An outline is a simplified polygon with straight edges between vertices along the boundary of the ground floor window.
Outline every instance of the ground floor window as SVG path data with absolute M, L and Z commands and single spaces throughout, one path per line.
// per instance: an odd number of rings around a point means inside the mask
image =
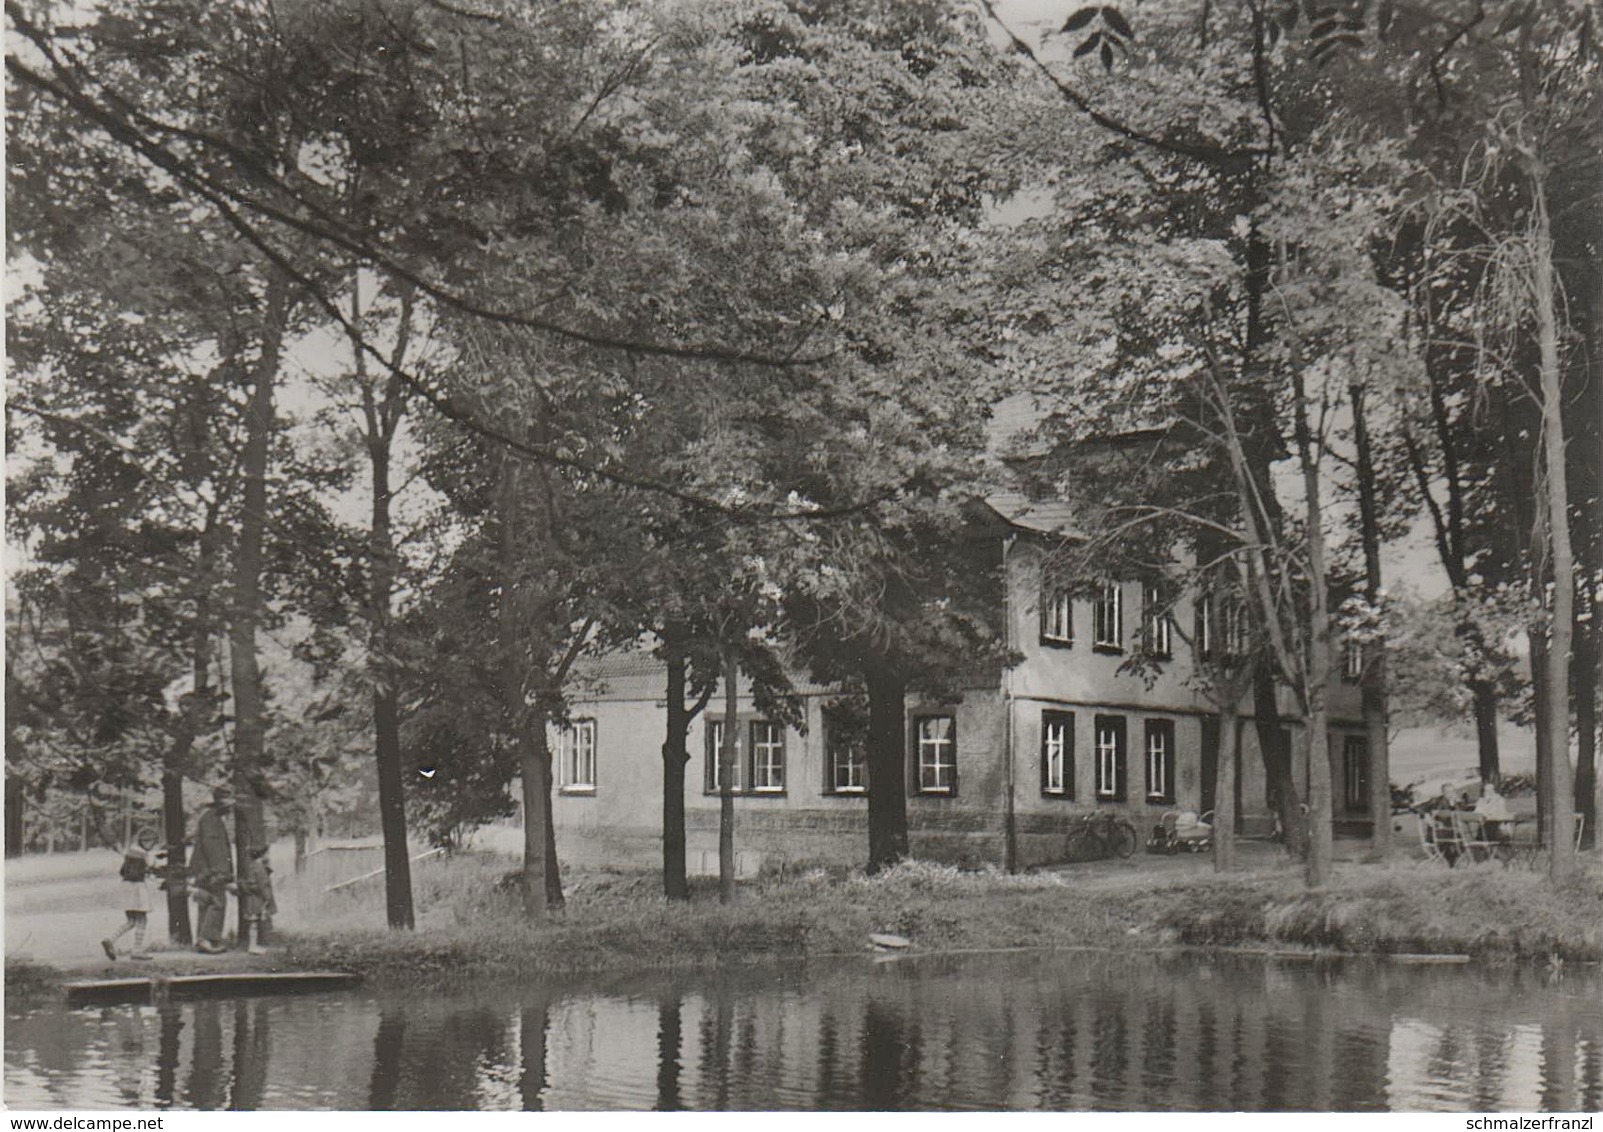
M 1072 713 L 1048 711 L 1042 713 L 1042 735 L 1041 758 L 1042 777 L 1041 788 L 1044 795 L 1072 799 L 1074 783 L 1074 717 Z
M 826 792 L 838 794 L 863 794 L 867 791 L 866 723 L 859 713 L 842 710 L 825 709 L 824 718 L 825 745 L 828 768 L 825 786 Z
M 1175 750 L 1174 725 L 1172 721 L 1152 719 L 1146 722 L 1146 797 L 1148 802 L 1165 803 L 1174 803 Z
M 1369 809 L 1369 760 L 1366 736 L 1346 735 L 1343 739 L 1343 773 L 1345 809 L 1351 813 L 1367 813 Z
M 595 720 L 575 720 L 559 731 L 557 739 L 557 760 L 559 789 L 567 793 L 594 793 L 596 785 L 596 725 Z
M 956 789 L 956 770 L 955 719 L 949 715 L 920 716 L 915 720 L 916 733 L 918 781 L 918 792 L 929 794 L 954 794 Z
M 1126 722 L 1123 716 L 1097 716 L 1095 722 L 1095 792 L 1098 800 L 1121 801 L 1125 799 L 1126 769 Z
M 724 719 L 708 720 L 706 730 L 707 742 L 705 788 L 707 793 L 720 793 L 723 787 L 720 775 L 722 746 L 724 741 Z M 739 727 L 735 732 L 735 747 L 731 785 L 732 792 L 740 793 L 745 789 L 746 778 L 743 772 L 744 754 L 740 740 Z
M 781 792 L 785 789 L 784 747 L 783 725 L 766 721 L 753 721 L 751 725 L 752 785 L 755 792 L 772 793 Z

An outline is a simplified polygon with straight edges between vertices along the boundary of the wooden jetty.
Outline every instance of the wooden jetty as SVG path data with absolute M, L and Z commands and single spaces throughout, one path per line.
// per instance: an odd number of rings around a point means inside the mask
M 360 983 L 361 976 L 351 972 L 329 971 L 300 971 L 296 972 L 240 972 L 84 980 L 65 983 L 68 1006 L 155 1002 L 184 999 L 319 992 L 348 989 Z

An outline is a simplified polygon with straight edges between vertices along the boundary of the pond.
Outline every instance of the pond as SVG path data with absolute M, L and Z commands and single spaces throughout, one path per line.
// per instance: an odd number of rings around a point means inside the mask
M 1416 966 L 1361 960 L 1270 960 L 1234 955 L 1057 953 L 838 960 L 789 971 L 769 969 L 547 984 L 481 985 L 447 994 L 339 994 L 9 1013 L 5 1033 L 5 1101 L 10 1108 L 363 1109 L 1377 1110 L 1590 1111 L 1603 1107 L 1603 979 L 1597 970 Z

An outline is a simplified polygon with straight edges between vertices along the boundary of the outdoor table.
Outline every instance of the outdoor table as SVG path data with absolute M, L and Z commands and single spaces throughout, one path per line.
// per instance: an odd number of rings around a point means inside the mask
M 1516 862 L 1528 862 L 1541 852 L 1538 820 L 1534 814 L 1502 818 L 1483 818 L 1487 839 L 1495 844 L 1497 858 L 1505 863 Z

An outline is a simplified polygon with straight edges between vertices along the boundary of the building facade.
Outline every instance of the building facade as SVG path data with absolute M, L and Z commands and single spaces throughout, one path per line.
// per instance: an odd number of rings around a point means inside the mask
M 907 697 L 904 732 L 910 847 L 914 856 L 972 866 L 1014 862 L 1022 868 L 1058 861 L 1071 824 L 1092 810 L 1109 810 L 1129 819 L 1143 835 L 1169 810 L 1211 811 L 1220 740 L 1218 715 L 1193 680 L 1192 646 L 1227 649 L 1231 630 L 1185 595 L 1171 602 L 1142 582 L 1111 579 L 1091 595 L 1053 589 L 1045 560 L 1066 516 L 1016 497 L 994 499 L 1006 645 L 1019 663 L 975 675 L 952 700 Z M 861 864 L 866 857 L 868 783 L 860 724 L 837 689 L 799 682 L 803 724 L 792 728 L 759 715 L 747 688 L 740 688 L 735 783 L 737 866 L 743 875 L 764 867 L 802 868 L 819 864 Z M 648 652 L 608 655 L 590 666 L 573 701 L 570 724 L 557 738 L 554 813 L 561 859 L 582 864 L 654 864 L 660 861 L 666 669 Z M 721 689 L 691 726 L 685 793 L 691 873 L 716 872 L 719 793 L 717 754 L 724 724 Z M 1338 833 L 1368 834 L 1367 759 L 1356 684 L 1345 679 L 1332 689 L 1330 751 Z M 1239 831 L 1264 836 L 1273 830 L 1273 810 L 1249 702 L 1243 704 L 1236 784 Z M 1279 705 L 1293 751 L 1294 780 L 1304 793 L 1308 780 L 1290 697 Z M 1136 649 L 1146 653 L 1141 674 L 1125 666 Z

